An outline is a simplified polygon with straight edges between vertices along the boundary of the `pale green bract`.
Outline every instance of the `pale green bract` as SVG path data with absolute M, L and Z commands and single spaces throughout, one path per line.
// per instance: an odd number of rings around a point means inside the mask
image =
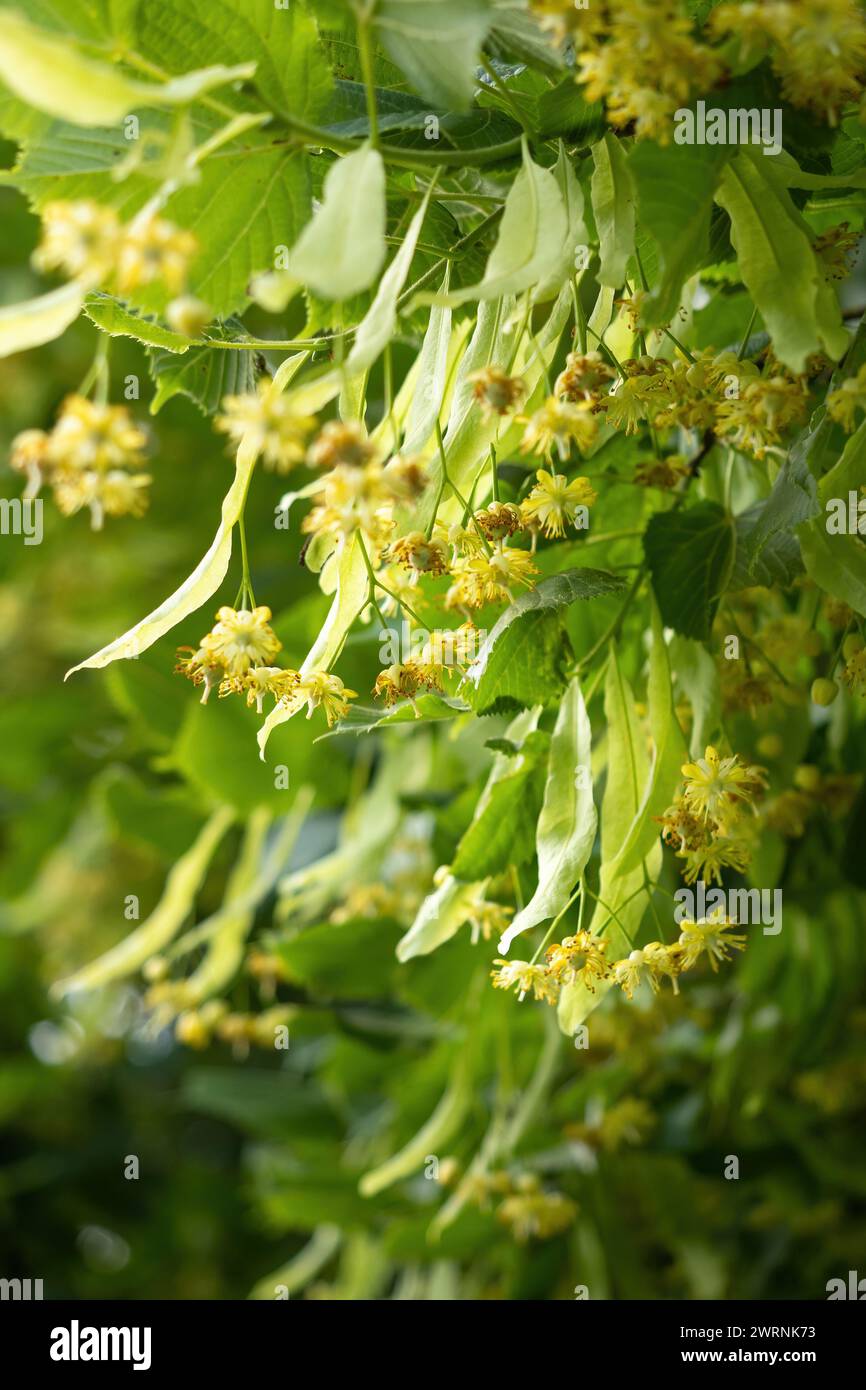
M 530 901 L 517 915 L 499 942 L 499 949 L 506 954 L 515 938 L 563 910 L 575 885 L 586 867 L 596 837 L 597 815 L 593 799 L 591 761 L 591 730 L 579 682 L 573 679 L 560 706 L 552 736 L 543 806 L 537 823 L 536 844 L 538 867 L 538 886 Z
M 364 291 L 377 279 L 386 255 L 385 230 L 386 220 L 384 164 L 378 151 L 366 146 L 339 159 L 332 165 L 325 180 L 322 203 L 304 229 L 289 257 L 289 276 L 325 298 L 340 301 Z
M 244 63 L 234 67 L 216 66 L 183 75 L 160 84 L 142 82 L 85 56 L 68 40 L 41 30 L 16 11 L 1 11 L 0 16 L 0 80 L 27 104 L 52 115 L 82 126 L 107 126 L 119 121 L 137 108 L 148 106 L 173 106 L 186 104 L 215 87 L 251 77 L 255 71 L 255 63 Z

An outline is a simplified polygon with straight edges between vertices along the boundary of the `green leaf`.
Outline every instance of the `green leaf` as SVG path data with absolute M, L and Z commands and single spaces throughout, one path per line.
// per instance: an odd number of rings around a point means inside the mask
M 289 275 L 328 300 L 343 301 L 368 288 L 377 278 L 386 256 L 385 172 L 381 154 L 367 146 L 336 160 L 326 175 L 321 203 L 293 249 L 289 261 Z
M 500 940 L 499 949 L 505 954 L 516 937 L 563 910 L 588 861 L 596 837 L 597 815 L 593 799 L 591 767 L 591 729 L 578 681 L 574 678 L 569 686 L 559 710 L 551 741 L 544 798 L 536 829 L 536 849 L 538 864 L 538 885 L 530 901 L 517 915 Z
M 164 404 L 178 394 L 186 395 L 206 417 L 215 414 L 225 396 L 251 393 L 255 390 L 256 376 L 253 353 L 249 350 L 193 347 L 180 360 L 173 352 L 154 349 L 149 352 L 150 370 L 157 388 L 150 405 L 150 414 L 156 415 Z M 224 325 L 214 324 L 207 329 L 209 338 L 218 341 L 239 342 L 248 336 L 240 320 L 230 319 Z
M 251 60 L 256 64 L 252 82 L 270 110 L 314 122 L 323 114 L 333 93 L 330 66 L 318 40 L 315 22 L 302 5 L 277 6 L 273 0 L 181 0 L 142 0 L 137 11 L 143 56 L 171 72 L 209 62 L 238 62 Z
M 720 598 L 727 585 L 734 559 L 735 535 L 732 521 L 723 508 L 716 503 L 704 501 L 691 508 L 660 513 L 651 518 L 644 537 L 644 548 L 661 614 L 665 624 L 684 636 L 708 641 Z
M 283 1072 L 248 1066 L 241 1070 L 236 1067 L 199 1066 L 186 1075 L 183 1085 L 183 1102 L 193 1111 L 217 1117 L 257 1136 L 294 1141 L 300 1132 L 309 1138 L 334 1138 L 339 1131 L 335 1116 L 318 1088 Z
M 850 606 L 859 614 L 866 616 L 866 545 L 859 534 L 831 534 L 828 528 L 827 504 L 832 499 L 842 500 L 847 511 L 849 494 L 853 491 L 859 500 L 862 495 L 859 491 L 866 461 L 866 420 L 848 440 L 841 456 L 833 467 L 822 479 L 818 487 L 819 515 L 799 527 L 798 534 L 803 558 L 809 576 L 818 586 Z
M 207 304 L 216 317 L 223 318 L 246 307 L 250 300 L 248 285 L 256 274 L 273 266 L 276 249 L 283 245 L 290 246 L 310 215 L 311 195 L 307 159 L 302 153 L 261 146 L 246 148 L 234 141 L 223 156 L 206 160 L 201 169 L 201 181 L 175 194 L 166 205 L 166 216 L 198 237 L 199 251 L 190 264 L 189 291 Z M 162 288 L 139 295 L 140 302 L 159 311 L 170 296 Z
M 348 715 L 336 723 L 333 728 L 320 736 L 320 741 L 342 734 L 366 734 L 378 729 L 407 724 L 413 726 L 419 722 L 437 722 L 454 719 L 471 708 L 462 701 L 440 696 L 432 692 L 416 696 L 413 704 L 407 701 L 387 710 L 362 706 L 353 702 Z
M 599 285 L 616 289 L 622 286 L 626 277 L 628 262 L 634 251 L 635 233 L 634 189 L 628 162 L 621 144 L 615 135 L 608 131 L 592 148 L 594 169 L 591 181 L 592 206 L 599 238 L 601 265 L 597 276 Z
M 642 322 L 648 328 L 670 323 L 679 306 L 685 281 L 702 265 L 708 251 L 710 221 L 715 191 L 727 151 L 717 147 L 675 146 L 662 147 L 644 139 L 635 144 L 628 158 L 628 166 L 635 187 L 638 223 L 655 248 L 660 272 L 642 309 Z
M 564 144 L 560 142 L 559 156 L 554 171 L 559 186 L 566 215 L 567 229 L 557 265 L 546 280 L 539 285 L 535 298 L 540 302 L 552 297 L 566 281 L 571 281 L 575 275 L 577 248 L 587 246 L 590 239 L 584 215 L 585 207 L 583 190 L 575 174 L 572 163 L 567 154 Z
M 190 844 L 202 827 L 202 818 L 193 805 L 187 792 L 167 788 L 163 785 L 150 787 L 128 769 L 116 767 L 109 770 L 104 781 L 99 784 L 101 801 L 115 831 L 126 843 L 144 847 L 171 862 L 176 858 L 178 844 Z
M 829 424 L 822 409 L 798 438 L 779 470 L 769 495 L 746 521 L 742 541 L 744 552 L 742 560 L 738 552 L 736 570 L 739 575 L 743 567 L 749 575 L 756 573 L 764 548 L 769 546 L 777 552 L 777 560 L 768 562 L 776 569 L 790 547 L 796 528 L 820 513 L 816 486 L 809 461 L 826 436 Z M 738 517 L 738 543 L 741 522 Z
M 508 712 L 519 706 L 550 703 L 558 699 L 566 684 L 565 669 L 567 654 L 567 638 L 560 614 L 551 608 L 536 608 L 524 612 L 510 622 L 493 639 L 503 620 L 499 620 L 467 675 L 467 685 L 463 687 L 468 701 L 477 714 Z
M 513 756 L 497 751 L 487 783 L 477 804 L 472 822 L 460 840 L 451 868 L 452 874 L 459 879 L 473 882 L 506 871 L 510 864 L 520 865 L 532 855 L 532 838 L 538 807 L 535 792 L 538 770 L 549 746 L 547 735 L 531 731 Z M 537 724 L 540 708 L 535 708 L 532 728 Z
M 760 312 L 770 334 L 777 357 L 794 372 L 802 372 L 809 356 L 822 351 L 836 361 L 849 345 L 834 291 L 827 286 L 816 260 L 807 228 L 787 193 L 766 170 L 767 161 L 741 150 L 724 168 L 715 199 L 731 218 L 731 239 L 737 251 L 742 278 Z
M 112 296 L 101 292 L 95 292 L 88 295 L 84 303 L 84 312 L 95 325 L 111 337 L 129 337 L 141 343 L 160 349 L 165 353 L 178 355 L 188 352 L 191 342 L 180 334 L 175 332 L 127 307 Z
M 467 672 L 468 700 L 477 713 L 485 713 L 500 701 L 529 705 L 550 702 L 565 686 L 562 673 L 563 633 L 558 611 L 572 603 L 621 592 L 625 582 L 605 571 L 583 568 L 548 577 L 520 597 L 502 614 Z
M 399 966 L 394 955 L 401 928 L 391 921 L 379 918 L 363 918 L 339 924 L 328 923 L 307 928 L 297 935 L 276 941 L 276 950 L 292 981 L 298 983 L 320 998 L 358 998 L 386 995 L 392 991 Z
M 537 18 L 525 5 L 513 0 L 491 0 L 493 23 L 484 48 L 496 58 L 513 59 L 554 75 L 562 70 L 564 61 Z M 567 84 L 576 92 L 580 91 L 570 76 Z
M 470 106 L 475 89 L 475 71 L 481 46 L 491 24 L 490 8 L 486 0 L 379 0 L 374 12 L 374 21 L 378 37 L 392 60 L 405 73 L 413 87 L 425 98 L 448 109 L 465 110 Z
M 766 534 L 765 516 L 770 498 L 753 505 L 735 518 L 736 544 L 735 559 L 728 585 L 728 591 L 736 591 L 758 585 L 769 587 L 776 585 L 789 589 L 794 581 L 803 571 L 803 562 L 797 535 L 788 529 L 774 529 L 760 547 L 755 540 L 756 534 Z

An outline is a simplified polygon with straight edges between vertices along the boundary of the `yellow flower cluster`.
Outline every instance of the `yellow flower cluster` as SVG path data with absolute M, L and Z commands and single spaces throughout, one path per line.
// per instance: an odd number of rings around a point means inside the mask
M 214 628 L 202 638 L 198 648 L 179 648 L 177 672 L 203 687 L 202 704 L 206 703 L 212 690 L 217 687 L 221 697 L 233 694 L 245 694 L 248 705 L 255 704 L 258 712 L 263 713 L 265 696 L 271 696 L 277 703 L 298 711 L 306 704 L 308 718 L 318 706 L 324 710 L 329 727 L 348 712 L 348 702 L 357 692 L 346 689 L 339 678 L 327 672 L 298 672 L 270 664 L 283 647 L 270 626 L 271 610 L 263 606 L 248 610 L 223 606 L 217 611 Z
M 195 1050 L 204 1050 L 215 1040 L 228 1043 L 238 1058 L 246 1056 L 251 1045 L 264 1049 L 274 1049 L 276 1029 L 288 1027 L 294 1012 L 291 1006 L 279 1005 L 257 1014 L 230 1012 L 224 1000 L 212 1000 L 196 1009 L 186 1009 L 177 1016 L 175 1023 L 175 1037 L 179 1043 Z M 152 988 L 147 997 L 147 1003 L 158 1009 L 164 1001 L 159 986 Z
M 649 137 L 664 145 L 670 141 L 674 113 L 699 93 L 711 89 L 733 69 L 748 69 L 767 56 L 780 81 L 785 99 L 795 106 L 807 108 L 834 125 L 845 105 L 860 99 L 866 74 L 866 21 L 857 0 L 747 0 L 743 3 L 724 3 L 715 8 L 699 38 L 678 0 L 598 0 L 580 8 L 571 0 L 530 0 L 532 10 L 557 43 L 572 39 L 577 53 L 578 79 L 585 84 L 588 101 L 605 101 L 609 121 L 618 127 L 634 124 L 638 137 Z
M 695 39 L 691 25 L 676 0 L 593 0 L 590 11 L 591 22 L 581 29 L 577 41 L 578 80 L 585 84 L 588 101 L 605 101 L 609 121 L 620 128 L 634 123 L 638 137 L 649 137 L 664 145 L 671 141 L 674 111 L 688 104 L 694 94 L 713 88 L 725 69 L 718 54 Z
M 723 3 L 711 14 L 711 33 L 739 39 L 739 59 L 748 64 L 768 54 L 773 68 L 781 82 L 784 96 L 792 105 L 809 108 L 832 125 L 837 121 L 842 107 L 860 97 L 866 68 L 866 20 L 858 0 L 751 0 L 743 4 Z
M 674 992 L 679 993 L 679 977 L 683 971 L 694 968 L 704 954 L 715 972 L 719 962 L 731 959 L 731 951 L 745 949 L 746 937 L 733 931 L 735 925 L 720 913 L 711 913 L 709 917 L 682 923 L 679 941 L 670 945 L 655 941 L 632 951 L 625 958 L 612 962 L 607 960 L 607 942 L 583 930 L 548 948 L 544 964 L 515 960 L 496 960 L 491 974 L 495 988 L 516 991 L 520 1000 L 530 993 L 538 1001 L 557 1004 L 563 986 L 578 984 L 594 994 L 601 983 L 618 986 L 630 1001 L 642 982 L 646 982 L 654 993 L 659 993 L 663 982 L 668 979 Z
M 532 1239 L 545 1240 L 560 1234 L 573 1224 L 578 1212 L 577 1204 L 561 1192 L 544 1188 L 537 1174 L 526 1172 L 514 1173 L 501 1169 L 488 1173 L 470 1171 L 462 1181 L 459 1190 L 480 1209 L 487 1210 L 496 1202 L 495 1212 L 497 1220 L 508 1229 L 518 1242 L 525 1243 Z M 454 1181 L 456 1166 L 455 1160 L 445 1160 L 440 1166 L 440 1182 L 448 1186 Z
M 100 404 L 77 394 L 64 400 L 54 427 L 50 432 L 34 429 L 22 432 L 11 442 L 10 465 L 27 477 L 26 496 L 35 496 L 45 482 L 50 486 L 61 513 L 70 516 L 85 508 L 89 509 L 94 530 L 101 528 L 105 517 L 142 516 L 147 507 L 150 476 L 142 472 L 147 434 L 133 421 L 126 406 Z
M 858 412 L 866 412 L 866 363 L 859 368 L 856 375 L 848 378 L 836 389 L 828 393 L 826 400 L 827 411 L 831 418 L 842 426 L 846 433 L 851 434 L 854 430 Z
M 115 211 L 92 200 L 50 202 L 44 207 L 42 240 L 33 257 L 34 266 L 43 271 L 58 270 L 93 287 L 110 283 L 121 296 L 160 280 L 173 295 L 180 295 L 185 288 L 189 264 L 199 249 L 197 237 L 146 209 L 125 226 Z
M 741 874 L 751 861 L 751 850 L 739 830 L 742 811 L 746 806 L 755 809 L 755 797 L 767 787 L 764 769 L 742 763 L 736 755 L 722 759 L 715 748 L 708 747 L 703 758 L 683 766 L 684 785 L 660 820 L 663 839 L 684 862 L 683 874 L 687 883 L 704 882 L 722 884 L 722 870 L 731 869 Z
M 718 354 L 707 348 L 693 361 L 643 357 L 623 363 L 624 376 L 607 395 L 598 400 L 594 409 L 603 412 L 609 425 L 628 434 L 636 434 L 644 423 L 658 431 L 679 427 L 692 430 L 711 431 L 737 449 L 762 459 L 768 451 L 779 452 L 785 430 L 805 420 L 809 405 L 808 383 L 804 377 L 793 377 L 776 363 L 769 363 L 763 372 L 752 362 L 738 360 L 733 353 Z M 677 455 L 650 468 L 641 464 L 635 479 L 645 485 L 669 487 L 688 474 L 687 464 Z

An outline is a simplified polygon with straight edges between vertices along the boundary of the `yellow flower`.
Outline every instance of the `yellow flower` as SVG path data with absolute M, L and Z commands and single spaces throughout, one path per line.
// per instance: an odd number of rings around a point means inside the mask
M 224 397 L 222 404 L 224 413 L 216 417 L 215 426 L 227 434 L 236 446 L 245 438 L 250 438 L 257 452 L 262 454 L 266 465 L 281 473 L 286 473 L 296 464 L 304 463 L 306 456 L 306 438 L 315 426 L 315 418 L 297 413 L 286 396 L 274 391 L 272 382 L 264 379 L 258 383 L 256 393 Z
M 145 474 L 134 474 L 118 469 L 108 471 L 100 480 L 99 489 L 99 500 L 106 516 L 117 517 L 128 515 L 139 517 L 147 511 L 149 499 L 146 491 L 152 480 L 150 476 Z
M 486 603 L 513 602 L 512 586 L 531 587 L 535 576 L 538 572 L 528 552 L 501 544 L 491 554 L 481 553 L 458 561 L 453 568 L 454 582 L 446 597 L 446 607 L 479 608 Z
M 842 678 L 849 689 L 861 696 L 866 695 L 866 647 L 854 652 L 845 665 L 842 674 Z
M 424 492 L 429 482 L 429 476 L 426 464 L 419 457 L 411 456 L 395 455 L 386 464 L 383 471 L 383 481 L 396 502 L 410 503 L 418 500 Z
M 524 522 L 520 508 L 512 504 L 497 502 L 492 502 L 488 507 L 475 515 L 474 521 L 488 540 L 500 540 L 508 538 L 523 528 Z
M 129 293 L 160 279 L 172 295 L 179 295 L 185 288 L 189 263 L 198 251 L 198 241 L 195 235 L 154 214 L 140 215 L 124 228 L 117 259 L 117 285 L 120 293 Z
M 851 271 L 853 259 L 861 239 L 861 233 L 851 231 L 849 222 L 845 221 L 830 228 L 815 239 L 813 246 L 813 250 L 828 280 L 841 280 L 846 278 Z
M 703 954 L 707 954 L 713 972 L 718 971 L 718 963 L 731 960 L 731 951 L 744 951 L 747 939 L 744 934 L 732 932 L 735 925 L 718 912 L 696 922 L 684 922 L 679 940 L 682 953 L 682 969 L 692 969 Z
M 393 526 L 392 511 L 392 494 L 387 485 L 381 463 L 371 462 L 361 467 L 339 465 L 326 474 L 321 485 L 321 500 L 303 521 L 301 530 L 313 534 L 329 534 L 346 538 L 360 529 L 376 551 L 384 545 Z
M 221 665 L 229 676 L 244 676 L 252 666 L 267 665 L 283 646 L 269 625 L 272 611 L 267 607 L 260 606 L 251 611 L 222 606 L 217 613 L 217 621 L 213 629 L 202 641 L 201 645 L 213 663 Z
M 247 707 L 255 704 L 258 714 L 263 713 L 265 696 L 270 694 L 277 702 L 289 698 L 296 688 L 300 678 L 298 672 L 274 666 L 252 666 L 243 675 L 232 675 L 225 678 L 220 686 L 220 697 L 236 693 L 245 694 Z
M 38 493 L 43 483 L 46 470 L 51 466 L 48 457 L 49 434 L 41 429 L 30 429 L 20 433 L 13 438 L 10 450 L 9 464 L 13 469 L 24 474 L 27 480 L 24 497 L 33 497 Z
M 481 939 L 488 940 L 494 936 L 499 937 L 505 931 L 514 912 L 513 908 L 497 902 L 487 900 L 484 895 L 486 884 L 477 889 L 465 907 L 466 919 L 471 929 L 471 940 L 474 945 Z
M 649 982 L 654 992 L 659 993 L 663 979 L 669 979 L 675 994 L 679 993 L 678 981 L 677 977 L 682 967 L 680 945 L 668 946 L 658 942 L 650 942 L 642 950 L 643 963 L 647 969 Z
M 497 1220 L 508 1227 L 518 1241 L 525 1242 L 531 1239 L 548 1239 L 560 1234 L 574 1224 L 578 1209 L 574 1202 L 561 1193 L 539 1192 L 515 1193 L 506 1197 L 497 1210 Z
M 694 93 L 712 89 L 724 67 L 715 52 L 694 40 L 691 23 L 675 0 L 621 0 L 616 4 L 593 0 L 592 11 L 596 21 L 590 33 L 580 33 L 585 45 L 577 51 L 578 77 L 585 86 L 588 101 L 606 101 L 609 122 L 620 127 L 634 123 L 638 138 L 653 138 L 663 145 L 671 141 L 674 111 L 687 104 Z
M 613 983 L 621 988 L 628 999 L 631 1000 L 641 981 L 645 963 L 643 952 L 639 950 L 633 950 L 628 957 L 612 964 L 611 969 L 611 976 Z
M 675 994 L 679 992 L 677 977 L 681 968 L 680 949 L 679 945 L 667 946 L 658 942 L 651 942 L 641 949 L 633 950 L 627 958 L 611 964 L 611 975 L 613 982 L 621 988 L 628 999 L 632 999 L 635 991 L 645 976 L 654 993 L 658 993 L 664 978 L 670 979 Z
M 54 499 L 61 513 L 65 516 L 72 516 L 86 507 L 90 508 L 93 530 L 101 529 L 102 515 L 98 502 L 100 474 L 92 469 L 56 469 L 52 475 L 52 486 Z
M 32 258 L 34 266 L 41 271 L 59 270 L 71 278 L 79 278 L 94 286 L 106 279 L 113 269 L 119 246 L 121 231 L 119 220 L 114 210 L 87 199 L 78 201 L 53 201 L 45 205 L 42 214 L 43 224 L 42 239 Z
M 384 697 L 385 704 L 389 706 L 404 698 L 413 704 L 417 718 L 421 714 L 415 703 L 415 697 L 422 686 L 442 691 L 441 675 L 435 666 L 410 660 L 402 664 L 394 664 L 380 672 L 373 688 L 374 697 Z
M 143 450 L 147 440 L 146 434 L 130 417 L 128 409 L 123 406 L 99 404 L 79 395 L 71 395 L 63 403 L 58 420 L 50 436 L 46 451 L 47 457 L 53 465 L 67 469 L 94 469 L 100 471 L 121 468 L 138 468 L 143 462 Z
M 666 399 L 660 392 L 660 384 L 651 377 L 637 375 L 618 381 L 616 389 L 602 399 L 600 406 L 605 412 L 608 423 L 615 429 L 623 429 L 628 436 L 637 433 L 639 424 L 648 419 L 654 410 L 666 403 Z
M 394 561 L 415 572 L 439 575 L 447 573 L 449 569 L 449 557 L 446 545 L 440 540 L 426 537 L 423 532 L 413 531 L 393 542 L 390 547 L 390 554 Z
M 791 425 L 804 421 L 808 408 L 809 397 L 807 387 L 801 382 L 789 381 L 779 375 L 768 379 L 760 378 L 747 385 L 738 398 L 721 400 L 717 408 L 716 430 L 719 435 L 729 439 L 736 449 L 750 453 L 762 460 L 768 450 L 779 444 L 782 432 Z
M 591 993 L 595 992 L 597 982 L 607 977 L 611 968 L 606 959 L 607 944 L 584 930 L 548 948 L 546 955 L 548 973 L 560 984 L 580 983 Z
M 531 518 L 537 519 L 547 537 L 561 537 L 565 535 L 566 524 L 575 523 L 579 507 L 590 507 L 597 499 L 597 494 L 586 477 L 579 477 L 569 482 L 564 474 L 554 474 L 542 469 L 536 475 L 538 481 L 522 504 L 522 511 Z
M 684 479 L 690 476 L 690 466 L 684 455 L 672 454 L 659 459 L 652 457 L 642 460 L 635 469 L 634 480 L 638 485 L 665 490 L 672 490 Z
M 734 816 L 739 802 L 753 807 L 756 793 L 766 785 L 765 770 L 742 764 L 737 755 L 721 758 L 715 748 L 707 746 L 704 758 L 683 766 L 682 773 L 686 781 L 683 796 L 686 805 L 705 820 L 712 820 L 721 825 Z
M 722 868 L 730 868 L 739 873 L 744 872 L 751 859 L 751 850 L 744 840 L 722 836 L 713 840 L 709 845 L 680 854 L 686 861 L 684 877 L 686 883 L 695 883 L 699 878 L 708 884 L 716 883 L 722 885 Z
M 206 648 L 201 646 L 197 649 L 190 647 L 179 647 L 177 651 L 178 661 L 175 667 L 175 672 L 182 675 L 196 685 L 204 685 L 201 703 L 206 704 L 212 690 L 220 685 L 226 675 L 224 667 L 213 658 Z
M 852 433 L 855 426 L 855 418 L 858 411 L 866 411 L 866 363 L 858 369 L 856 376 L 847 378 L 840 387 L 828 394 L 826 400 L 827 411 L 831 418 L 842 426 L 846 433 Z
M 557 379 L 554 388 L 554 395 L 558 398 L 574 403 L 584 400 L 594 400 L 606 383 L 615 377 L 615 371 L 598 352 L 593 351 L 585 354 L 570 353 L 566 360 L 566 366 Z
M 288 703 L 299 708 L 303 704 L 307 705 L 307 719 L 311 717 L 315 709 L 320 707 L 324 710 L 329 728 L 333 726 L 337 719 L 344 718 L 349 712 L 349 701 L 357 696 L 357 692 L 346 688 L 340 678 L 327 672 L 302 673 L 293 693 L 288 698 Z
M 307 456 L 310 466 L 322 469 L 330 469 L 340 465 L 361 467 L 375 457 L 377 451 L 360 422 L 330 421 L 324 425 L 310 445 Z
M 678 851 L 690 851 L 700 849 L 709 842 L 709 832 L 704 822 L 696 818 L 684 803 L 682 797 L 676 797 L 673 806 L 668 808 L 660 819 L 662 826 L 662 840 L 671 847 L 677 846 Z
M 536 453 L 549 457 L 555 445 L 562 460 L 567 459 L 573 442 L 583 454 L 591 447 L 597 437 L 598 423 L 587 400 L 575 403 L 559 400 L 552 395 L 539 410 L 534 413 L 527 423 L 520 448 L 522 453 Z
M 866 25 L 860 6 L 853 0 L 776 0 L 772 3 L 724 4 L 713 14 L 711 22 L 715 32 L 740 36 L 742 57 L 749 61 L 769 48 L 772 66 L 781 80 L 784 97 L 794 105 L 811 109 L 833 126 L 842 108 L 860 94 L 866 61 Z
M 526 387 L 522 379 L 513 377 L 493 366 L 489 366 L 470 375 L 468 379 L 472 384 L 474 397 L 481 407 L 483 418 L 489 419 L 496 415 L 503 416 L 516 407 L 525 395 Z
M 544 966 L 531 964 L 525 961 L 496 959 L 493 964 L 500 968 L 491 972 L 494 988 L 517 991 L 521 1002 L 527 993 L 531 992 L 536 1000 L 556 1004 L 558 997 L 558 988 Z

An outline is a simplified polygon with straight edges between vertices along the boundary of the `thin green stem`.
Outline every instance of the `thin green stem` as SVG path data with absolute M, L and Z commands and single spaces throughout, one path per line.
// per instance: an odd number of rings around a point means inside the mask
M 370 26 L 371 8 L 369 6 L 362 16 L 359 15 L 357 26 L 358 43 L 362 74 L 364 83 L 368 118 L 370 129 L 369 140 L 373 149 L 379 149 L 379 132 Z
M 743 360 L 752 332 L 758 313 L 757 306 L 754 306 L 744 336 L 737 354 L 737 361 Z
M 637 575 L 615 620 L 593 646 L 588 654 L 582 658 L 578 665 L 578 671 L 590 665 L 595 656 L 610 642 L 614 640 L 619 632 L 625 617 L 643 581 L 646 567 L 642 566 Z
M 491 444 L 490 449 L 491 477 L 492 493 L 493 499 L 496 503 L 500 500 L 499 483 L 496 452 L 495 446 Z
M 442 473 L 443 481 L 451 490 L 464 509 L 464 515 L 471 518 L 484 548 L 488 556 L 492 554 L 492 549 L 471 508 L 448 475 L 446 456 L 440 421 L 436 418 L 435 429 Z
M 481 65 L 517 122 L 524 131 L 528 133 L 526 119 L 514 97 L 504 81 L 489 62 L 482 54 L 481 59 Z

